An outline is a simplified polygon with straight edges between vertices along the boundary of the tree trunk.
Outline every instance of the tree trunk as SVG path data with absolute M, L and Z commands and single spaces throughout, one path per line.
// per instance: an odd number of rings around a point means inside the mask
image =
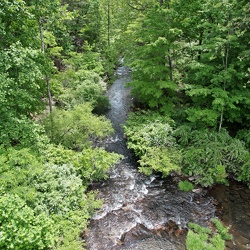
M 199 36 L 199 46 L 201 46 L 203 41 L 203 31 L 200 31 Z M 201 59 L 202 50 L 200 49 L 199 48 L 198 55 L 198 61 L 202 60 Z
M 47 87 L 47 92 L 49 104 L 49 109 L 51 113 L 52 111 L 52 99 L 50 87 L 49 77 L 48 76 L 46 72 L 45 77 L 45 79 Z M 40 34 L 41 46 L 41 50 L 44 55 L 45 55 L 45 46 L 44 42 L 43 29 L 42 22 L 43 22 L 40 18 L 39 20 L 39 24 Z
M 228 68 L 228 63 L 229 49 L 227 46 L 225 49 L 225 56 L 223 57 L 222 58 L 224 69 L 227 70 Z M 218 131 L 220 132 L 222 127 L 223 122 L 224 110 L 223 106 L 221 111 L 220 118 L 219 127 Z M 223 89 L 225 92 L 226 88 L 226 82 L 224 79 L 223 85 Z
M 108 46 L 110 46 L 110 0 L 108 3 L 108 14 L 107 12 L 108 16 L 108 21 L 107 19 L 108 23 L 107 31 L 108 33 Z

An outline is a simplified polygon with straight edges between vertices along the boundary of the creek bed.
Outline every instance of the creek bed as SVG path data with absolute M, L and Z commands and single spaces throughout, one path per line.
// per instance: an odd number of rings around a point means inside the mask
M 104 200 L 103 207 L 92 217 L 86 237 L 87 250 L 92 250 L 145 249 L 155 250 L 166 249 L 185 249 L 185 238 L 187 225 L 190 221 L 203 225 L 208 225 L 208 221 L 215 216 L 215 208 L 213 198 L 207 197 L 204 191 L 198 194 L 193 192 L 184 192 L 179 190 L 177 186 L 178 179 L 173 178 L 161 179 L 158 175 L 147 177 L 139 173 L 137 169 L 137 164 L 132 152 L 126 146 L 126 141 L 123 133 L 122 124 L 125 124 L 132 102 L 130 90 L 124 86 L 130 79 L 130 73 L 128 68 L 124 67 L 119 67 L 116 73 L 119 77 L 113 84 L 108 91 L 111 107 L 106 116 L 112 121 L 115 132 L 113 135 L 97 144 L 109 151 L 118 153 L 123 155 L 124 159 L 119 163 L 110 172 L 110 178 L 105 181 L 93 184 L 93 189 L 99 191 L 99 198 Z

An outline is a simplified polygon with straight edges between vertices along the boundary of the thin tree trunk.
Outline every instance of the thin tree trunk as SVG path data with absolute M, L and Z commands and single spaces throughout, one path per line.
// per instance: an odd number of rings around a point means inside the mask
M 169 75 L 170 81 L 173 81 L 173 65 L 171 56 L 171 52 L 169 48 L 168 52 L 169 52 L 168 58 L 169 66 Z
M 201 46 L 203 41 L 203 31 L 200 31 L 199 36 L 199 46 Z M 198 61 L 202 60 L 201 59 L 202 49 L 199 49 L 198 54 Z
M 223 65 L 225 70 L 229 69 L 228 68 L 228 63 L 229 49 L 230 48 L 226 47 L 225 52 L 225 57 L 222 57 Z M 220 132 L 222 127 L 224 114 L 224 109 L 223 106 L 221 111 L 220 118 L 219 127 L 218 131 Z M 226 82 L 224 79 L 223 85 L 223 89 L 225 92 L 226 88 Z
M 169 77 L 170 81 L 173 81 L 173 63 L 171 55 L 171 50 L 169 47 L 168 51 L 168 55 L 169 71 Z M 170 29 L 171 26 L 171 20 L 169 12 L 168 14 L 168 25 Z M 168 3 L 168 10 L 170 10 L 170 0 L 168 0 L 167 5 Z M 164 0 L 160 1 L 160 4 L 163 5 L 164 1 L 162 1 Z M 168 39 L 169 41 L 169 38 Z
M 45 77 L 45 79 L 47 87 L 47 92 L 49 104 L 49 109 L 51 113 L 52 111 L 52 99 L 50 85 L 49 78 L 46 72 Z M 44 39 L 43 32 L 42 21 L 43 20 L 39 19 L 39 24 L 40 34 L 41 46 L 41 50 L 44 55 L 45 55 L 45 48 Z
M 108 23 L 107 31 L 108 33 L 108 46 L 110 46 L 110 0 L 108 3 L 108 21 L 107 19 Z

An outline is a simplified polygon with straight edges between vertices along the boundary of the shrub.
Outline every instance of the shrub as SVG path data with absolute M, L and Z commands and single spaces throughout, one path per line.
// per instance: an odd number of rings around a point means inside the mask
M 175 139 L 172 135 L 173 129 L 170 124 L 174 122 L 168 117 L 163 117 L 157 113 L 151 112 L 146 112 L 142 113 L 138 112 L 130 115 L 124 127 L 124 131 L 128 138 L 128 144 L 127 142 L 129 148 L 134 150 L 135 154 L 139 157 L 145 154 L 148 148 L 153 147 L 175 147 Z
M 184 181 L 182 181 L 178 183 L 178 186 L 180 190 L 185 191 L 190 191 L 194 189 L 194 185 L 190 182 L 186 180 Z
M 43 124 L 48 135 L 52 142 L 56 144 L 61 144 L 66 147 L 72 149 L 76 149 L 78 150 L 91 144 L 91 139 L 103 138 L 113 132 L 113 129 L 111 123 L 105 117 L 93 115 L 92 112 L 92 108 L 90 104 L 86 103 L 81 105 L 76 106 L 71 110 L 60 110 L 54 109 L 54 110 L 49 117 L 43 120 Z
M 186 240 L 186 246 L 187 250 L 207 249 L 208 250 L 224 250 L 225 248 L 225 240 L 232 240 L 232 235 L 228 234 L 228 228 L 223 227 L 223 225 L 216 219 L 212 220 L 216 227 L 216 229 L 213 233 L 209 228 L 203 227 L 193 223 L 189 223 L 189 229 L 188 234 Z
M 147 175 L 152 175 L 153 171 L 162 173 L 163 178 L 164 177 L 168 176 L 171 172 L 179 172 L 180 170 L 179 164 L 180 162 L 180 158 L 181 158 L 177 150 L 166 148 L 152 147 L 147 149 L 146 153 L 142 156 L 140 160 L 138 161 L 140 164 L 139 171 Z
M 144 113 L 136 113 L 131 115 L 128 120 L 124 128 L 126 134 L 128 138 L 128 143 L 127 141 L 128 148 L 133 149 L 135 153 L 140 159 L 138 162 L 140 163 L 140 171 L 148 175 L 152 174 L 154 172 L 152 171 L 161 172 L 164 176 L 168 176 L 171 172 L 180 170 L 179 164 L 181 159 L 181 156 L 177 148 L 177 145 L 174 137 L 173 136 L 173 129 L 170 124 L 174 122 L 167 117 L 162 116 L 157 113 L 151 112 L 146 112 Z
M 200 183 L 204 186 L 209 186 L 215 183 L 220 183 L 227 184 L 227 175 L 232 174 L 237 175 L 241 172 L 241 168 L 247 164 L 247 155 L 249 154 L 243 142 L 238 139 L 235 139 L 230 136 L 226 130 L 221 130 L 221 132 L 217 132 L 209 129 L 200 131 L 187 129 L 189 127 L 181 127 L 176 130 L 174 134 L 182 147 L 183 160 L 182 163 L 184 172 L 191 176 L 196 176 L 196 183 Z
M 245 162 L 244 163 L 241 167 L 239 171 L 238 180 L 246 182 L 249 188 L 250 188 L 250 153 L 249 153 L 246 158 Z
M 29 147 L 37 151 L 44 147 L 48 140 L 45 135 L 45 133 L 43 129 L 40 125 L 24 116 L 18 118 L 11 114 L 6 115 L 8 116 L 2 116 L 0 122 L 0 138 L 1 144 L 7 147 L 14 146 L 18 146 L 22 148 L 25 147 Z
M 53 221 L 47 214 L 43 213 L 36 215 L 32 209 L 26 205 L 22 199 L 16 195 L 5 194 L 0 197 L 0 240 L 0 248 L 3 249 L 31 250 L 38 250 L 47 249 L 53 247 L 55 243 L 56 235 L 56 226 Z
M 115 153 L 108 152 L 101 148 L 86 148 L 79 152 L 71 151 L 73 150 L 66 149 L 61 146 L 56 146 L 50 145 L 50 147 L 45 151 L 46 159 L 50 164 L 54 164 L 59 165 L 68 164 L 72 165 L 76 169 L 77 173 L 82 179 L 85 185 L 88 185 L 89 181 L 104 179 L 108 177 L 107 173 L 110 168 L 121 159 L 122 156 Z
M 43 172 L 44 167 L 39 157 L 33 153 L 30 149 L 26 148 L 20 149 L 11 148 L 6 149 L 0 147 L 0 184 L 2 191 L 10 193 L 15 194 L 25 200 L 29 203 L 33 202 L 36 192 L 34 188 L 31 184 L 33 177 Z

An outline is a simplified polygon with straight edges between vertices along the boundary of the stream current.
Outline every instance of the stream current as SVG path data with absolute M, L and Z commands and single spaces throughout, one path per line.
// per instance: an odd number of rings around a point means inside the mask
M 206 226 L 209 220 L 216 216 L 216 203 L 214 198 L 207 196 L 204 190 L 196 190 L 202 192 L 184 192 L 179 190 L 177 186 L 178 182 L 175 176 L 168 179 L 161 179 L 158 175 L 147 177 L 139 173 L 137 169 L 137 164 L 133 154 L 126 146 L 126 139 L 123 132 L 122 125 L 126 123 L 127 116 L 133 101 L 130 95 L 130 89 L 125 87 L 125 84 L 130 81 L 130 72 L 128 68 L 121 66 L 116 71 L 118 78 L 108 90 L 108 95 L 111 107 L 109 111 L 106 115 L 111 121 L 115 130 L 114 134 L 97 145 L 103 147 L 108 151 L 121 154 L 125 157 L 109 172 L 110 178 L 107 180 L 93 184 L 93 189 L 98 190 L 99 196 L 104 202 L 102 208 L 96 212 L 90 222 L 88 231 L 85 238 L 88 250 L 138 250 L 185 249 L 185 239 L 187 224 L 193 222 Z

